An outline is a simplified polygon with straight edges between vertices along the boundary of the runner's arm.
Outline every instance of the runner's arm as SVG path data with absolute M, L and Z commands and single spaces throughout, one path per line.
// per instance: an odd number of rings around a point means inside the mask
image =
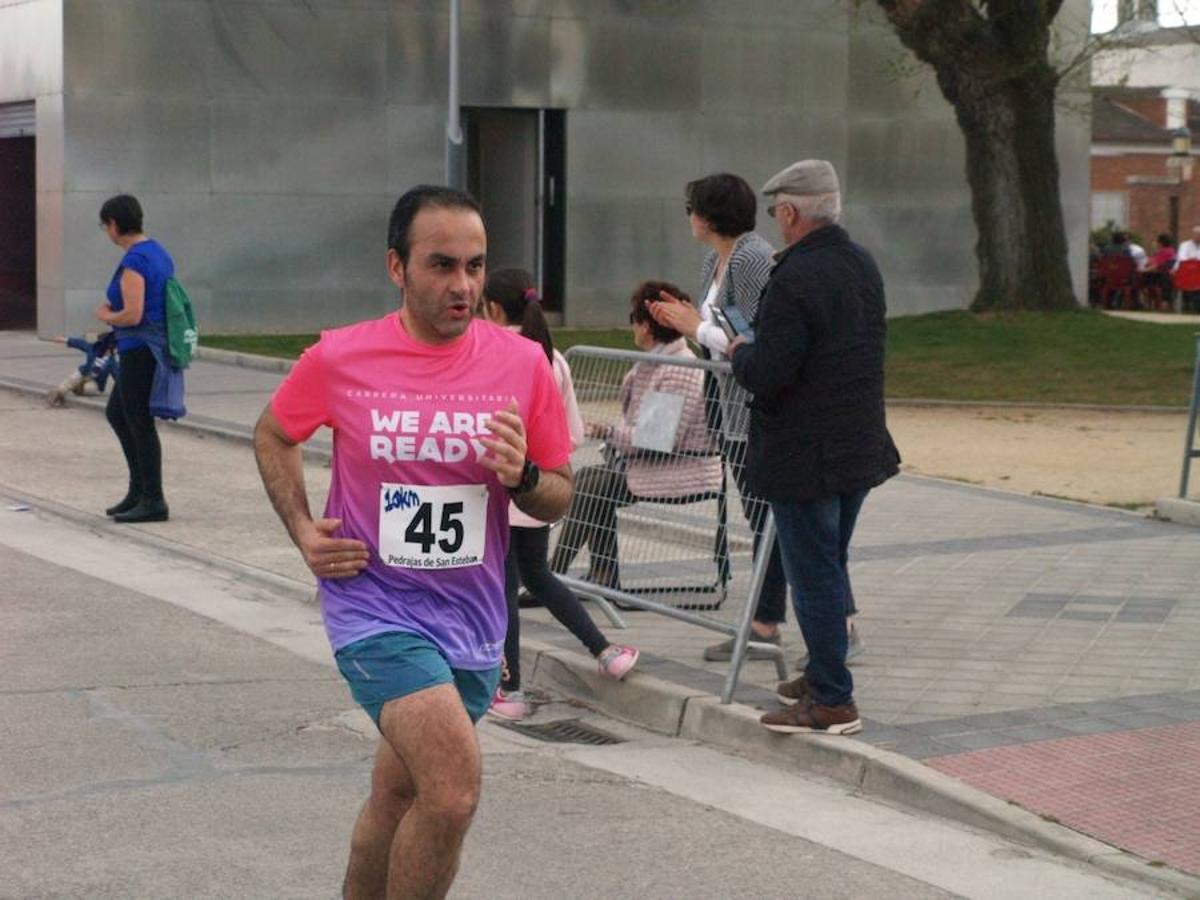
M 367 565 L 368 554 L 365 544 L 358 540 L 332 537 L 333 533 L 342 523 L 339 519 L 313 520 L 307 499 L 300 446 L 287 435 L 268 405 L 258 420 L 254 434 L 255 457 L 265 488 L 274 508 L 311 571 L 319 578 L 346 578 L 355 576 Z
M 551 522 L 564 517 L 569 507 L 573 491 L 573 474 L 569 464 L 554 469 L 542 471 L 536 488 L 512 498 L 516 506 L 523 512 L 544 522 Z

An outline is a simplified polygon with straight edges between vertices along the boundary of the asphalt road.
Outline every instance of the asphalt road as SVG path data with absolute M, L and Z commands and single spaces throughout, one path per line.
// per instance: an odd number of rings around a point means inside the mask
M 85 527 L 5 499 L 0 487 L 0 885 L 0 897 L 337 897 L 349 830 L 366 787 L 374 736 L 332 668 L 315 607 L 273 594 L 213 567 L 128 541 L 115 526 Z M 850 794 L 846 789 L 597 717 L 565 703 L 548 703 L 538 718 L 580 717 L 626 740 L 608 747 L 541 743 L 486 723 L 480 729 L 486 760 L 484 795 L 453 896 L 466 898 L 685 897 L 1129 897 L 1137 891 L 1035 852 L 959 826 L 902 812 Z

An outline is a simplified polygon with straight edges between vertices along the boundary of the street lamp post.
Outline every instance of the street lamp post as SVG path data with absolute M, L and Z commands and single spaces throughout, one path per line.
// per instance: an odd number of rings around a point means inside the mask
M 464 139 L 460 120 L 459 75 L 460 62 L 459 57 L 461 0 L 450 0 L 449 67 L 449 80 L 445 154 L 445 173 L 447 185 L 462 190 L 466 188 L 466 165 Z
M 1191 133 L 1187 127 L 1179 127 L 1171 131 L 1171 153 L 1167 160 L 1168 170 L 1175 173 L 1175 183 L 1180 186 L 1192 179 Z M 1170 232 L 1173 240 L 1178 244 L 1179 237 L 1180 191 L 1176 191 L 1169 199 Z

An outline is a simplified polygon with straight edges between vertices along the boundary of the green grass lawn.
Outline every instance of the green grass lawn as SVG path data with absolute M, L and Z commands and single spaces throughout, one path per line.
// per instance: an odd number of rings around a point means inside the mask
M 889 323 L 887 387 L 888 397 L 1059 403 L 1090 403 L 1130 405 L 1185 405 L 1189 402 L 1195 357 L 1195 333 L 1200 330 L 1195 324 L 1165 325 L 1124 320 L 1089 311 L 1048 314 L 1034 313 L 997 317 L 954 312 L 896 318 Z
M 887 393 L 890 398 L 930 398 L 952 400 L 1185 406 L 1189 401 L 1194 362 L 1196 325 L 1163 325 L 1122 320 L 1090 311 L 1049 314 L 1029 313 L 1000 317 L 951 312 L 895 318 L 889 322 Z M 255 335 L 203 336 L 202 345 L 292 359 L 316 339 L 316 334 Z M 554 338 L 560 351 L 581 344 L 632 349 L 628 330 L 557 329 Z
M 314 333 L 299 334 L 250 334 L 202 336 L 201 341 L 203 346 L 291 359 L 298 357 L 301 351 L 316 341 L 318 335 Z M 554 334 L 555 346 L 562 352 L 575 345 L 587 345 L 630 350 L 634 349 L 629 329 L 555 329 Z

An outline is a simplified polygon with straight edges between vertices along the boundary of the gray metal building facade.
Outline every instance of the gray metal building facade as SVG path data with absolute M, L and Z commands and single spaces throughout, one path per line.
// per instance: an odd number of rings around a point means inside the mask
M 118 255 L 95 226 L 101 201 L 122 190 L 140 196 L 150 231 L 172 250 L 206 331 L 315 329 L 381 313 L 397 303 L 384 269 L 386 219 L 397 194 L 416 183 L 442 180 L 449 27 L 446 0 L 0 0 L 0 104 L 34 103 L 36 155 L 37 329 L 44 336 L 95 329 L 93 315 Z M 961 135 L 929 76 L 894 72 L 906 53 L 866 6 L 857 14 L 839 0 L 463 0 L 461 103 L 476 113 L 475 167 L 486 169 L 509 124 L 533 142 L 502 165 L 531 174 L 534 196 L 514 196 L 511 179 L 492 186 L 493 263 L 527 262 L 549 238 L 543 230 L 504 244 L 504 217 L 539 220 L 549 202 L 558 204 L 564 322 L 569 325 L 622 324 L 631 287 L 643 277 L 667 277 L 695 291 L 701 250 L 689 234 L 682 201 L 685 181 L 719 170 L 737 171 L 756 187 L 781 166 L 803 157 L 829 157 L 842 172 L 848 230 L 876 253 L 887 280 L 892 315 L 966 306 L 977 282 Z M 1077 284 L 1082 284 L 1087 232 L 1088 121 L 1065 113 L 1059 123 L 1060 161 Z M 547 122 L 559 129 L 561 178 L 548 187 L 544 159 Z M 760 213 L 759 231 L 777 243 L 773 222 Z M 1086 22 L 1088 3 L 1068 0 L 1073 13 Z

